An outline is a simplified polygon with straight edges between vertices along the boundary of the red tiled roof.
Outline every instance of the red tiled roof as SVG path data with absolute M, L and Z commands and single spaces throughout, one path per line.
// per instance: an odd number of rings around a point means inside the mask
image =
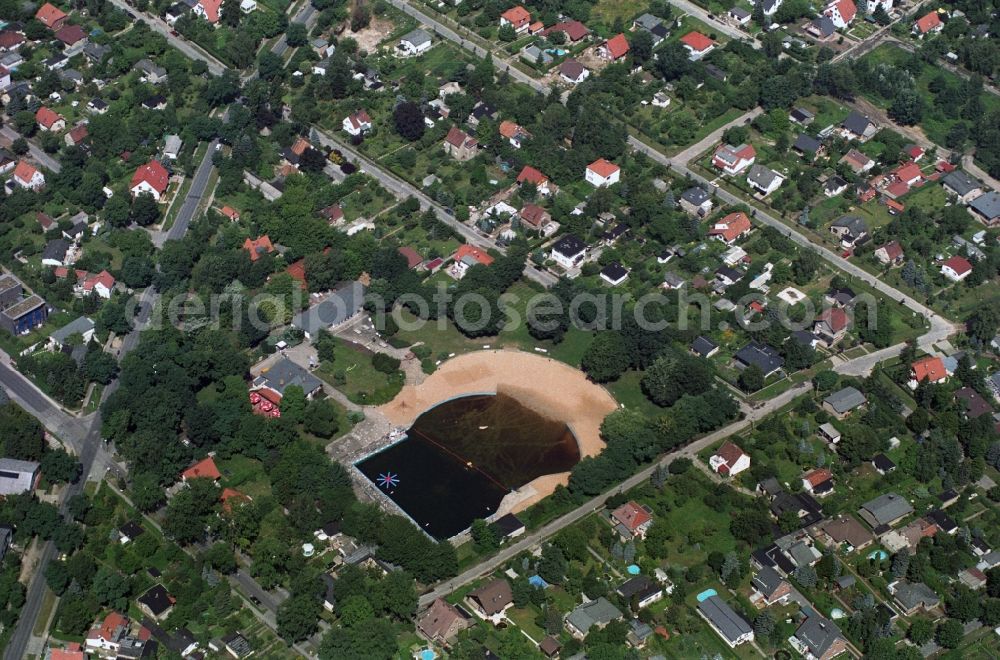
M 517 178 L 517 183 L 520 184 L 526 182 L 532 183 L 536 185 L 541 185 L 548 181 L 547 177 L 539 171 L 531 166 L 525 165 Z
M 36 219 L 44 231 L 48 230 L 55 225 L 55 221 L 49 216 L 39 211 L 36 215 Z
M 943 266 L 949 267 L 960 276 L 972 270 L 972 264 L 962 256 L 956 255 L 951 257 L 943 263 Z
M 923 148 L 917 145 L 911 145 L 904 150 L 911 158 L 915 160 L 920 157 L 924 155 L 925 151 Z
M 930 382 L 937 382 L 946 378 L 947 374 L 943 361 L 939 357 L 929 356 L 916 361 L 911 365 L 914 378 L 918 383 L 926 379 Z
M 539 227 L 547 212 L 540 206 L 532 204 L 527 204 L 520 210 L 519 214 L 522 220 L 533 227 Z
M 182 472 L 181 478 L 185 480 L 195 478 L 209 478 L 215 480 L 220 479 L 221 475 L 212 457 L 207 457 Z
M 92 291 L 96 285 L 100 284 L 110 290 L 114 288 L 116 281 L 114 277 L 106 270 L 102 270 L 100 273 L 86 278 L 82 284 L 83 291 Z
M 109 640 L 113 638 L 117 629 L 128 625 L 128 619 L 123 615 L 117 612 L 110 612 L 106 617 L 99 627 L 91 630 L 88 634 L 88 639 L 99 639 Z
M 833 5 L 835 6 L 845 23 L 850 23 L 855 17 L 857 12 L 857 8 L 852 0 L 840 0 Z
M 31 180 L 38 171 L 35 167 L 25 161 L 21 160 L 17 164 L 14 171 L 14 177 L 18 178 L 26 183 L 30 183 Z
M 895 169 L 894 173 L 898 179 L 904 182 L 908 182 L 922 179 L 923 175 L 918 165 L 912 161 L 908 161 Z
M 474 144 L 476 140 L 472 140 L 468 134 L 455 126 L 452 126 L 446 136 L 445 141 L 455 147 L 460 148 L 471 140 Z
M 936 11 L 931 11 L 916 21 L 917 28 L 923 35 L 934 29 L 942 25 L 940 17 Z
M 846 328 L 849 320 L 847 313 L 844 309 L 837 307 L 826 309 L 817 319 L 817 321 L 826 323 L 833 332 L 838 332 Z
M 525 129 L 516 123 L 508 120 L 503 120 L 499 126 L 499 133 L 504 137 L 509 139 L 515 137 L 527 135 Z
M 220 11 L 223 0 L 198 0 L 198 4 L 203 8 L 206 16 L 206 20 L 211 23 L 217 23 L 220 17 Z
M 134 189 L 139 184 L 144 181 L 160 194 L 166 191 L 169 179 L 169 175 L 165 168 L 158 161 L 152 160 L 136 169 L 130 184 L 130 189 Z
M 733 466 L 742 456 L 746 455 L 743 450 L 732 442 L 726 441 L 715 453 L 715 455 L 723 459 L 728 466 Z
M 50 128 L 58 121 L 62 119 L 60 115 L 54 111 L 42 105 L 36 112 L 35 118 L 38 123 L 46 128 Z
M 893 197 L 900 197 L 908 193 L 910 189 L 910 185 L 903 181 L 895 181 L 884 189 L 886 193 Z
M 291 152 L 298 156 L 300 156 L 311 147 L 310 143 L 304 138 L 298 137 L 295 142 L 290 148 Z
M 716 236 L 721 236 L 727 242 L 732 242 L 740 235 L 748 231 L 752 228 L 751 222 L 748 216 L 743 212 L 735 212 L 726 216 L 709 230 L 709 235 Z
M 516 6 L 507 10 L 501 14 L 501 17 L 517 28 L 527 25 L 530 20 L 530 13 L 522 6 Z
M 424 260 L 422 256 L 415 250 L 411 247 L 407 246 L 399 247 L 397 252 L 407 259 L 408 266 L 409 270 L 414 268 L 421 264 Z
M 634 533 L 638 528 L 652 520 L 651 514 L 639 504 L 634 501 L 630 501 L 615 509 L 612 513 L 612 517 L 618 522 L 626 527 L 629 531 Z
M 83 652 L 78 648 L 72 650 L 66 649 L 52 648 L 51 651 L 50 660 L 84 660 L 85 657 Z
M 611 59 L 618 59 L 629 53 L 629 44 L 623 33 L 619 33 L 619 34 L 606 41 L 604 45 Z
M 895 260 L 903 255 L 903 249 L 901 245 L 898 241 L 892 241 L 885 244 L 879 248 L 885 250 L 888 260 Z
M 51 29 L 59 22 L 67 19 L 67 14 L 47 1 L 35 14 L 35 18 L 37 19 L 47 27 Z
M 476 260 L 480 264 L 487 266 L 491 265 L 495 259 L 482 250 L 467 244 L 462 244 L 453 255 L 454 262 L 461 261 L 464 257 L 469 256 Z
M 302 288 L 306 288 L 307 284 L 305 270 L 304 259 L 299 259 L 288 266 L 285 271 L 286 273 L 301 284 Z
M 89 134 L 88 128 L 86 124 L 79 124 L 72 129 L 69 133 L 69 136 L 73 144 L 78 144 L 84 140 Z
M 830 470 L 825 468 L 818 468 L 803 476 L 803 479 L 810 484 L 810 486 L 815 487 L 831 479 L 832 478 L 832 474 Z
M 604 178 L 608 178 L 621 169 L 618 166 L 602 158 L 601 158 L 588 165 L 587 169 Z
M 885 205 L 889 208 L 891 212 L 899 213 L 905 210 L 905 206 L 901 203 L 893 199 L 885 199 Z
M 691 48 L 696 52 L 701 52 L 706 50 L 714 44 L 713 40 L 697 31 L 693 31 L 681 37 L 680 41 Z
M 553 32 L 561 31 L 572 41 L 577 41 L 588 35 L 590 31 L 581 21 L 572 20 L 556 23 L 544 31 L 544 36 L 547 36 Z
M 237 210 L 232 207 L 228 205 L 224 205 L 220 210 L 220 213 L 231 220 L 237 220 L 240 218 L 240 214 Z
M 12 48 L 25 42 L 25 37 L 17 32 L 10 30 L 0 31 L 0 48 Z
M 67 45 L 71 46 L 84 39 L 86 39 L 87 35 L 85 31 L 78 25 L 66 25 L 55 32 L 55 37 L 60 41 Z
M 265 234 L 254 241 L 248 238 L 244 242 L 243 248 L 249 252 L 251 261 L 255 261 L 260 258 L 261 254 L 274 252 L 274 248 L 269 236 Z
M 233 500 L 237 504 L 243 503 L 251 501 L 250 497 L 234 489 L 226 487 L 228 488 L 224 488 L 220 496 L 220 500 L 223 510 L 227 512 L 231 512 L 233 503 L 229 500 Z

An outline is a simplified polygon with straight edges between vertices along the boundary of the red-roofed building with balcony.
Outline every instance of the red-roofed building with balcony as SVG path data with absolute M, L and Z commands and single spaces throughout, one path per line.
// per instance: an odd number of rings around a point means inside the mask
M 40 190 L 45 184 L 45 177 L 40 171 L 28 162 L 21 160 L 16 165 L 13 176 L 13 181 L 22 188 L 34 190 Z
M 100 273 L 86 277 L 80 285 L 80 291 L 84 294 L 95 294 L 104 299 L 110 299 L 116 285 L 116 280 L 107 270 L 102 270 Z
M 181 477 L 182 481 L 186 481 L 197 478 L 206 478 L 215 481 L 219 480 L 222 476 L 215 463 L 213 458 L 210 456 L 196 463 L 182 472 Z
M 41 130 L 46 131 L 58 132 L 63 130 L 66 124 L 65 119 L 60 115 L 54 111 L 42 105 L 36 112 L 35 117 L 37 124 Z
M 51 30 L 56 31 L 63 27 L 68 15 L 60 9 L 47 2 L 36 11 L 35 18 L 44 25 Z
M 726 441 L 719 448 L 709 459 L 709 464 L 712 470 L 724 476 L 734 476 L 745 470 L 750 468 L 751 460 L 749 456 L 739 447 L 732 442 Z
M 734 212 L 726 216 L 721 220 L 713 225 L 709 230 L 709 236 L 713 237 L 728 245 L 732 245 L 741 237 L 749 233 L 752 229 L 752 225 L 750 219 L 744 212 Z
M 166 169 L 158 161 L 152 160 L 136 169 L 130 183 L 130 191 L 133 197 L 142 194 L 151 194 L 158 202 L 167 189 L 169 181 L 169 175 Z
M 598 47 L 598 55 L 603 58 L 613 61 L 617 60 L 627 55 L 630 49 L 629 44 L 623 33 L 619 33 L 606 41 L 602 45 Z
M 530 13 L 522 6 L 515 6 L 502 13 L 499 20 L 500 27 L 510 25 L 518 34 L 527 30 L 531 21 Z
M 964 280 L 972 271 L 972 265 L 967 259 L 959 255 L 955 255 L 943 262 L 941 269 L 941 273 L 950 280 L 956 282 Z
M 914 23 L 912 32 L 922 37 L 928 34 L 940 32 L 944 26 L 937 11 L 931 11 L 920 18 Z
M 586 167 L 585 174 L 585 178 L 587 182 L 596 187 L 605 187 L 613 185 L 619 182 L 620 178 L 620 167 L 602 158 L 600 158 Z
M 99 625 L 88 632 L 85 642 L 86 649 L 90 652 L 96 652 L 100 651 L 116 653 L 120 646 L 121 641 L 129 632 L 129 620 L 123 615 L 117 612 L 110 612 Z
M 942 359 L 935 356 L 928 356 L 915 361 L 911 366 L 911 379 L 909 384 L 912 389 L 916 389 L 918 384 L 925 381 L 929 383 L 944 383 L 948 378 L 946 369 Z
M 548 195 L 554 190 L 554 185 L 550 184 L 548 177 L 532 166 L 525 165 L 517 177 L 516 182 L 519 186 L 525 183 L 530 183 L 536 186 L 537 191 L 541 194 Z
M 742 144 L 735 146 L 726 144 L 721 146 L 715 151 L 712 161 L 713 166 L 730 175 L 737 175 L 755 163 L 756 153 L 755 148 L 749 144 Z
M 197 4 L 193 8 L 194 13 L 200 16 L 213 25 L 217 23 L 221 16 L 221 8 L 224 0 L 198 0 Z
M 633 500 L 621 505 L 610 514 L 611 521 L 615 524 L 619 533 L 627 538 L 637 537 L 643 539 L 653 521 L 651 510 L 647 507 L 639 504 Z M 621 533 L 627 531 L 627 535 Z
M 836 28 L 841 29 L 846 28 L 853 20 L 857 14 L 857 10 L 856 6 L 852 0 L 833 0 L 824 11 L 824 15 L 830 18 Z

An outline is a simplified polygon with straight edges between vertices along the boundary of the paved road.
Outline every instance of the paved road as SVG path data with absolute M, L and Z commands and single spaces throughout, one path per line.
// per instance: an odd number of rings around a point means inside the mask
M 483 235 L 473 228 L 461 222 L 440 205 L 414 186 L 387 170 L 346 142 L 327 132 L 314 127 L 311 131 L 311 139 L 327 148 L 338 148 L 348 160 L 359 167 L 363 171 L 374 178 L 397 198 L 412 196 L 419 201 L 422 209 L 431 208 L 435 210 L 439 218 L 460 234 L 467 243 L 485 248 L 492 248 L 502 252 L 506 250 L 489 237 Z M 528 264 L 525 270 L 525 276 L 546 287 L 554 285 L 559 279 L 549 272 L 540 270 Z
M 177 240 L 184 236 L 199 207 L 206 192 L 213 167 L 212 160 L 219 143 L 218 139 L 211 141 L 202 160 L 195 171 L 192 182 L 170 229 L 166 232 L 162 232 L 153 237 L 157 248 L 161 248 L 165 240 Z
M 57 161 L 35 145 L 31 140 L 26 139 L 31 157 L 37 162 L 54 173 L 60 172 L 61 166 Z M 23 137 L 15 130 L 9 126 L 2 126 L 0 129 L 0 134 L 12 142 Z
M 609 497 L 635 487 L 646 481 L 659 466 L 666 466 L 680 458 L 693 459 L 697 453 L 722 439 L 737 433 L 810 391 L 811 384 L 806 382 L 779 395 L 758 408 L 750 411 L 744 418 L 690 443 L 682 448 L 666 455 L 659 461 L 647 467 L 612 489 L 590 500 L 572 511 L 549 523 L 515 543 L 504 547 L 497 554 L 453 578 L 441 583 L 420 597 L 420 606 L 425 607 L 439 597 L 443 597 L 458 588 L 492 571 L 497 566 L 540 543 L 565 527 L 602 508 Z
M 160 18 L 152 16 L 145 12 L 140 12 L 129 5 L 123 0 L 110 0 L 114 5 L 123 10 L 138 17 L 154 30 L 162 35 L 176 48 L 190 59 L 200 60 L 205 62 L 210 73 L 214 75 L 221 75 L 228 67 L 202 48 L 180 37 L 176 37 L 171 34 L 172 28 Z
M 748 41 L 755 49 L 760 49 L 762 46 L 761 42 L 751 36 L 747 33 L 732 25 L 723 21 L 709 17 L 709 13 L 701 7 L 688 0 L 668 0 L 669 3 L 680 9 L 684 12 L 693 16 L 702 22 L 710 25 L 717 30 L 733 39 Z

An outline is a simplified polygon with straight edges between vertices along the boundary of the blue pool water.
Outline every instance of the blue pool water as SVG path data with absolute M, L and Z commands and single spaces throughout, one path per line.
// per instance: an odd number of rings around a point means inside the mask
M 710 588 L 698 594 L 697 597 L 698 602 L 703 602 L 709 598 L 717 595 L 717 590 Z
M 529 578 L 529 584 L 537 588 L 546 588 L 550 585 L 540 576 L 538 575 L 534 575 Z
M 640 572 L 640 567 L 634 564 L 627 566 L 627 572 L 631 575 L 638 575 Z
M 420 651 L 420 656 L 421 660 L 435 660 L 437 654 L 432 649 L 428 648 Z
M 869 559 L 873 559 L 878 558 L 879 561 L 883 561 L 889 557 L 888 553 L 884 550 L 874 550 L 866 556 Z
M 547 49 L 545 52 L 561 57 L 567 53 L 568 52 L 563 49 Z

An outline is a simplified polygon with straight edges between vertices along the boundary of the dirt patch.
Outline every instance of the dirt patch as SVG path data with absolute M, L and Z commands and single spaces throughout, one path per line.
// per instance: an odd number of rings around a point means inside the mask
M 394 425 L 408 427 L 424 411 L 446 400 L 471 393 L 502 392 L 515 398 L 524 405 L 550 418 L 565 421 L 577 439 L 581 457 L 593 456 L 601 452 L 605 445 L 600 435 L 600 425 L 606 415 L 616 409 L 617 404 L 607 390 L 589 381 L 582 372 L 558 361 L 530 353 L 512 350 L 492 350 L 470 353 L 451 359 L 423 381 L 419 387 L 407 384 L 393 401 L 378 408 Z M 505 498 L 498 514 L 521 510 L 553 492 L 557 484 L 567 484 L 569 472 L 539 477 Z
M 395 24 L 391 21 L 382 17 L 373 17 L 369 25 L 365 28 L 358 32 L 352 32 L 349 28 L 345 30 L 342 36 L 354 39 L 358 44 L 358 49 L 371 53 L 375 51 L 380 43 L 384 41 L 395 29 Z
M 595 45 L 587 48 L 578 54 L 575 59 L 582 64 L 594 74 L 598 73 L 609 65 L 611 61 L 597 54 L 600 44 Z

